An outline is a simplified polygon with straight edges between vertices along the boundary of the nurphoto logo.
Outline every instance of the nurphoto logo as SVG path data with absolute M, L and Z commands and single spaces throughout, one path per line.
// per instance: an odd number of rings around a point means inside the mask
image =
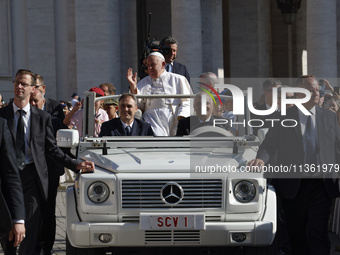
M 311 93 L 306 89 L 298 87 L 281 87 L 281 115 L 284 116 L 286 115 L 286 105 L 295 105 L 299 109 L 306 115 L 311 115 L 311 113 L 302 105 L 309 101 L 311 97 Z M 220 97 L 216 90 L 218 88 L 230 90 L 233 100 L 233 115 L 245 115 L 245 96 L 242 90 L 235 85 L 227 84 L 215 84 L 215 88 L 203 83 L 199 83 L 209 89 L 202 88 L 198 88 L 206 93 L 211 97 L 215 104 L 217 104 L 215 98 L 210 91 L 214 93 L 219 100 L 222 106 L 222 102 Z M 270 109 L 262 110 L 255 109 L 253 99 L 253 88 L 248 86 L 247 91 L 247 106 L 250 112 L 258 116 L 267 116 L 275 112 L 278 108 L 278 88 L 273 87 L 272 92 L 273 103 Z M 279 119 L 267 119 L 263 120 L 259 119 L 252 119 L 247 122 L 250 127 L 260 127 L 264 125 L 264 121 L 268 121 L 271 122 L 272 127 L 275 121 L 280 121 Z M 285 127 L 295 127 L 297 124 L 296 120 L 290 119 L 283 119 L 280 124 Z M 202 93 L 201 98 L 201 114 L 206 116 L 206 95 Z M 298 93 L 306 95 L 304 98 L 286 98 L 287 93 Z M 229 120 L 223 119 L 214 119 L 214 126 L 216 125 L 227 124 Z M 242 122 L 234 122 L 234 123 L 230 120 L 232 126 L 236 124 L 238 125 L 242 124 L 244 126 L 246 125 L 245 120 Z M 253 125 L 254 122 L 261 123 L 256 125 Z

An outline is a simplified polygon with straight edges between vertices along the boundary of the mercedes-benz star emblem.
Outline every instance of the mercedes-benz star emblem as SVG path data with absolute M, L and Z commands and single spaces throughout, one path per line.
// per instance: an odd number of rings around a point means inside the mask
M 175 182 L 169 182 L 162 187 L 160 194 L 163 201 L 168 204 L 173 205 L 177 204 L 182 201 L 184 194 L 183 189 L 180 185 Z

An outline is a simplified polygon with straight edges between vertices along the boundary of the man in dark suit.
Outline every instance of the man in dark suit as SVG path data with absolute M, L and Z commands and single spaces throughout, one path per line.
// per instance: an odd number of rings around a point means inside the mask
M 191 131 L 192 131 L 197 128 L 204 126 L 213 126 L 214 124 L 214 119 L 215 119 L 212 115 L 214 107 L 212 99 L 208 94 L 204 92 L 200 92 L 195 96 L 194 101 L 194 111 L 196 112 L 196 116 L 191 116 L 186 118 L 180 119 L 177 127 L 177 131 L 176 136 L 178 136 L 189 135 Z M 202 96 L 204 95 L 206 99 L 206 108 L 204 113 L 202 110 Z M 222 127 L 220 128 L 226 129 L 228 128 L 226 124 L 220 125 L 216 124 L 215 126 Z M 231 132 L 230 135 L 232 135 Z
M 93 172 L 94 168 L 94 163 L 87 161 L 77 161 L 64 154 L 56 144 L 51 122 L 51 115 L 34 107 L 31 107 L 29 103 L 30 95 L 34 92 L 36 83 L 36 75 L 31 71 L 24 69 L 19 69 L 15 77 L 14 84 L 14 100 L 7 106 L 0 109 L 0 116 L 7 120 L 13 142 L 15 145 L 17 159 L 16 163 L 19 171 L 23 189 L 26 214 L 26 219 L 25 223 L 26 229 L 26 237 L 20 246 L 19 254 L 35 254 L 35 252 L 41 227 L 41 204 L 42 200 L 46 200 L 48 196 L 48 172 L 46 160 L 46 155 L 48 155 L 65 166 L 77 172 L 81 170 Z M 15 254 L 15 249 L 10 245 L 6 245 L 5 254 Z
M 46 91 L 46 86 L 44 82 L 44 78 L 41 75 L 37 74 L 36 75 L 37 79 L 36 80 L 36 88 L 40 90 L 42 93 L 44 97 L 45 102 L 42 109 L 43 110 L 58 118 L 62 121 L 64 120 L 65 116 L 59 102 L 53 99 L 45 97 Z
M 186 66 L 175 61 L 175 60 L 177 56 L 178 45 L 178 41 L 174 38 L 172 36 L 168 36 L 164 38 L 163 38 L 160 43 L 161 49 L 162 47 L 166 47 L 169 49 L 169 53 L 165 55 L 166 54 L 163 54 L 165 58 L 166 64 L 166 68 L 165 66 L 166 71 L 178 74 L 185 76 L 189 83 L 190 83 L 190 77 L 189 73 L 186 68 Z
M 20 177 L 18 171 L 16 164 L 15 154 L 11 137 L 6 120 L 0 117 L 0 155 L 1 159 L 0 180 L 0 233 L 6 233 L 10 240 L 14 240 L 14 247 L 21 243 L 25 236 L 25 228 L 24 224 L 25 216 L 25 211 L 23 195 Z
M 122 94 L 119 98 L 119 118 L 115 118 L 103 123 L 101 129 L 100 137 L 105 136 L 155 136 L 149 123 L 134 118 L 135 114 L 137 110 L 137 101 L 136 97 L 132 94 L 125 93 L 127 94 Z
M 48 173 L 49 184 L 48 185 L 48 200 L 41 202 L 43 203 L 42 210 L 42 221 L 41 242 L 41 246 L 43 250 L 43 254 L 50 255 L 52 250 L 55 239 L 56 223 L 55 209 L 56 205 L 56 201 L 57 193 L 59 185 L 59 177 L 64 174 L 64 169 L 63 165 L 55 161 L 49 156 L 47 156 L 46 161 L 47 161 Z M 43 110 L 45 104 L 45 100 L 43 93 L 39 89 L 35 89 L 30 98 L 30 104 L 38 109 Z M 54 136 L 56 136 L 56 132 L 60 129 L 65 128 L 60 119 L 55 116 L 51 115 Z M 40 251 L 40 246 L 36 248 Z
M 302 105 L 311 113 L 307 116 L 295 106 L 287 109 L 287 116 L 280 116 L 281 120 L 286 119 L 296 120 L 296 127 L 285 127 L 279 124 L 270 129 L 259 149 L 256 159 L 249 162 L 249 166 L 261 167 L 275 156 L 275 165 L 291 167 L 292 171 L 288 173 L 282 173 L 274 176 L 273 184 L 279 197 L 281 198 L 283 210 L 285 215 L 292 254 L 330 254 L 330 243 L 328 237 L 328 221 L 332 198 L 340 196 L 337 175 L 332 169 L 340 163 L 340 132 L 335 114 L 318 106 L 319 98 L 319 85 L 314 76 L 309 75 L 300 77 L 297 81 L 297 86 L 309 90 L 311 94 L 310 100 Z M 308 170 L 318 169 L 317 165 L 321 167 L 324 171 L 314 173 Z M 303 98 L 304 94 L 297 94 L 297 98 Z

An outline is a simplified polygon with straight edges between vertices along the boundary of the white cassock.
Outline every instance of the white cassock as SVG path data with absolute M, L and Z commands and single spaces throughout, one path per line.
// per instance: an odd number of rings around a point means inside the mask
M 155 135 L 158 136 L 175 136 L 177 129 L 177 117 L 180 116 L 186 117 L 190 116 L 190 98 L 168 98 L 162 99 L 139 99 L 138 106 L 143 112 L 143 118 L 146 122 L 150 123 Z M 153 79 L 149 76 L 146 77 L 137 84 L 138 94 L 184 94 L 191 95 L 191 87 L 187 80 L 184 76 L 164 71 L 158 79 Z

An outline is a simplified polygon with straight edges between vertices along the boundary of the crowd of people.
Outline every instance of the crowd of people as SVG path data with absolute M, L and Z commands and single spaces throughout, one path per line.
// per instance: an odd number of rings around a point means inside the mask
M 55 205 L 59 178 L 64 172 L 64 166 L 74 171 L 93 171 L 94 165 L 89 161 L 78 161 L 56 145 L 55 136 L 58 129 L 65 128 L 78 129 L 81 138 L 82 134 L 83 113 L 82 102 L 77 93 L 73 93 L 70 101 L 58 101 L 45 97 L 47 87 L 42 76 L 21 68 L 16 74 L 13 84 L 14 97 L 6 106 L 1 97 L 0 122 L 0 153 L 4 163 L 0 172 L 0 209 L 3 216 L 0 220 L 1 244 L 6 254 L 15 254 L 16 246 L 20 245 L 20 254 L 51 254 L 55 236 Z M 168 55 L 156 51 L 146 55 L 141 61 L 144 67 L 139 79 L 130 67 L 127 71 L 127 80 L 130 88 L 117 99 L 99 100 L 95 103 L 95 136 L 178 136 L 189 135 L 196 127 L 212 126 L 215 118 L 221 118 L 236 121 L 238 117 L 233 114 L 233 101 L 231 92 L 226 90 L 219 93 L 228 96 L 216 104 L 208 94 L 218 81 L 217 76 L 211 72 L 203 73 L 200 77 L 201 92 L 196 95 L 191 106 L 189 97 L 192 93 L 189 73 L 185 66 L 175 61 L 177 55 L 178 41 L 169 35 L 161 41 L 160 46 L 169 49 Z M 271 126 L 259 149 L 256 159 L 249 162 L 250 166 L 262 168 L 265 164 L 301 165 L 308 164 L 340 164 L 340 98 L 328 81 L 323 79 L 323 85 L 312 75 L 298 77 L 296 85 L 311 92 L 311 99 L 303 105 L 311 113 L 311 117 L 304 115 L 293 105 L 286 105 L 288 116 L 281 116 L 281 93 L 278 93 L 278 106 L 270 116 L 261 116 L 251 115 L 252 119 L 274 118 L 282 119 L 283 117 L 296 120 L 298 124 L 296 128 L 287 128 L 277 125 Z M 291 179 L 283 178 L 270 180 L 276 189 L 279 201 L 278 216 L 283 219 L 278 230 L 280 254 L 329 254 L 328 221 L 332 203 L 332 199 L 340 195 L 337 179 L 318 176 L 300 176 Z M 280 90 L 286 86 L 276 79 L 268 79 L 263 84 L 263 97 L 253 106 L 260 111 L 273 108 L 273 88 Z M 110 83 L 103 83 L 88 90 L 100 97 L 117 94 L 114 85 Z M 187 98 L 135 98 L 137 94 L 168 95 L 187 95 Z M 228 125 L 217 125 L 228 136 L 238 135 L 238 130 Z M 302 94 L 287 93 L 285 98 L 303 98 Z M 258 129 L 253 127 L 253 134 L 257 135 Z M 191 111 L 191 107 L 195 110 L 194 117 Z

